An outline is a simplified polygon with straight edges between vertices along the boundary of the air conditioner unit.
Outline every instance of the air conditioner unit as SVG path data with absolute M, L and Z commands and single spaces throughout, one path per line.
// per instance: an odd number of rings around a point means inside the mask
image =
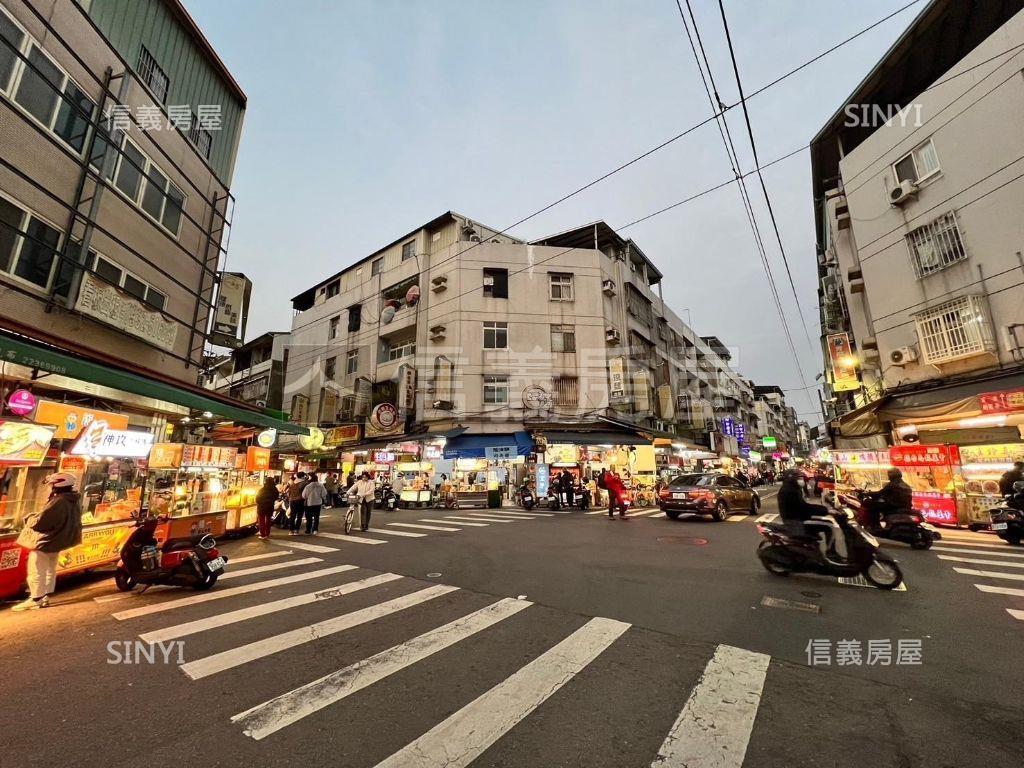
M 905 180 L 901 182 L 889 192 L 889 199 L 891 204 L 895 206 L 901 205 L 910 198 L 917 194 L 917 185 L 910 181 Z
M 448 278 L 446 275 L 443 275 L 432 278 L 431 283 L 431 290 L 435 292 L 446 290 Z
M 619 331 L 614 328 L 611 327 L 607 328 L 605 333 L 606 341 L 610 343 L 618 343 L 621 339 Z
M 889 357 L 890 363 L 897 366 L 903 366 L 916 361 L 918 356 L 916 351 L 910 345 L 890 350 Z
M 437 325 L 430 328 L 430 341 L 439 341 L 445 339 L 446 335 L 446 326 L 442 325 Z
M 602 290 L 606 295 L 611 296 L 616 295 L 616 289 L 615 282 L 611 279 L 604 279 L 602 282 Z

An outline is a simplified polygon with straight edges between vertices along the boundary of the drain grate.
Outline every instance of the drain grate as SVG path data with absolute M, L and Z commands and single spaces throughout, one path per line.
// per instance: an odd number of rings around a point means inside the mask
M 876 588 L 862 576 L 859 575 L 854 577 L 838 577 L 838 582 L 844 585 L 853 586 Z M 905 581 L 900 583 L 893 591 L 899 591 L 906 592 L 907 589 Z
M 764 596 L 761 601 L 761 605 L 767 607 L 779 608 L 817 614 L 820 613 L 820 607 L 816 604 L 790 600 L 768 596 Z
M 656 541 L 660 543 L 665 543 L 698 546 L 703 546 L 708 544 L 709 540 L 700 537 L 684 536 L 677 536 L 672 535 L 657 537 Z

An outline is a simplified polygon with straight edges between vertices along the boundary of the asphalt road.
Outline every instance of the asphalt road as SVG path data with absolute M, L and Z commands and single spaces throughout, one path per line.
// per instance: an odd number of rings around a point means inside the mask
M 639 514 L 625 521 L 591 513 L 505 510 L 375 512 L 372 531 L 345 539 L 337 511 L 324 514 L 322 535 L 226 542 L 228 576 L 207 594 L 167 588 L 123 597 L 99 574 L 64 585 L 50 609 L 20 614 L 0 610 L 4 713 L 0 749 L 3 766 L 317 766 L 673 766 L 729 768 L 764 766 L 1019 766 L 1024 751 L 1022 638 L 1024 610 L 1024 549 L 1013 550 L 990 536 L 955 531 L 929 553 L 892 547 L 906 573 L 906 591 L 887 592 L 814 576 L 779 578 L 765 572 L 753 554 L 759 537 L 752 518 L 738 515 L 724 523 Z M 832 663 L 811 665 L 810 642 Z M 154 660 L 136 658 L 138 646 L 156 650 Z M 769 489 L 763 511 L 775 511 Z M 789 602 L 767 607 L 765 597 Z

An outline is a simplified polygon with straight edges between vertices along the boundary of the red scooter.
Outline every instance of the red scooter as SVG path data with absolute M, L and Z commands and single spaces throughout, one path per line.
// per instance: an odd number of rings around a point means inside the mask
M 166 521 L 167 517 L 146 517 L 138 520 L 134 530 L 121 549 L 121 557 L 115 573 L 115 584 L 120 591 L 130 591 L 140 584 L 147 588 L 153 585 L 174 585 L 188 587 L 198 590 L 205 590 L 214 586 L 229 558 L 218 553 L 214 537 L 207 535 L 169 539 L 161 546 L 156 539 L 155 532 L 157 525 Z

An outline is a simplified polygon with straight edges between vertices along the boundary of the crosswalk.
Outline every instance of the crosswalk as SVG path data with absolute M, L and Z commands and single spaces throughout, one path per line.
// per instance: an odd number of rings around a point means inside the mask
M 1012 546 L 990 535 L 965 531 L 942 531 L 942 539 L 931 548 L 939 560 L 950 565 L 957 575 L 972 577 L 974 587 L 983 593 L 1009 599 L 1010 607 L 1004 606 L 1007 613 L 1017 621 L 1024 621 L 1024 548 Z M 1007 586 L 1008 582 L 1020 586 Z
M 651 661 L 635 657 L 633 650 L 649 631 L 615 619 L 560 614 L 524 599 L 468 593 L 455 586 L 347 565 L 324 568 L 295 552 L 252 557 L 293 567 L 293 572 L 256 572 L 244 567 L 246 583 L 199 593 L 167 590 L 140 596 L 137 605 L 112 612 L 113 618 L 147 644 L 188 640 L 186 658 L 177 666 L 184 685 L 204 686 L 211 677 L 216 688 L 201 687 L 194 695 L 208 699 L 213 689 L 224 710 L 210 713 L 257 743 L 296 731 L 303 738 L 316 738 L 368 706 L 399 706 L 388 681 L 416 672 L 451 697 L 445 676 L 431 670 L 455 658 L 445 652 L 457 647 L 458 659 L 472 659 L 485 648 L 528 650 L 512 654 L 513 665 L 482 664 L 468 690 L 457 689 L 455 703 L 439 704 L 428 722 L 419 723 L 383 754 L 371 754 L 365 764 L 385 768 L 452 768 L 469 765 L 544 708 L 549 723 L 554 701 L 576 712 L 577 679 L 586 674 L 588 686 L 605 686 L 603 700 L 617 696 L 623 663 L 641 669 Z M 721 644 L 704 657 L 694 656 L 693 686 L 665 685 L 673 704 L 657 741 L 637 745 L 637 763 L 669 768 L 699 765 L 741 768 L 757 715 L 771 657 Z M 311 648 L 304 664 L 291 663 L 304 646 Z M 393 729 L 405 722 L 401 711 L 392 712 Z M 252 691 L 247 683 L 257 673 L 262 684 Z

